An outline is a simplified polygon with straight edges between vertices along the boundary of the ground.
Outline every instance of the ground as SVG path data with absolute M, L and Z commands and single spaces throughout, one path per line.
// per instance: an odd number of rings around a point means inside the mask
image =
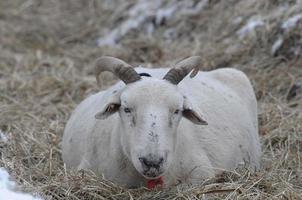
M 67 0 L 63 1 L 55 0 L 11 0 L 0 2 L 0 166 L 5 168 L 19 185 L 21 190 L 34 194 L 46 199 L 201 199 L 302 199 L 302 60 L 302 2 L 298 0 L 277 1 L 237 0 L 168 1 L 120 0 Z M 262 147 L 261 170 L 254 175 L 242 168 L 205 181 L 202 185 L 149 191 L 144 188 L 127 190 L 89 172 L 78 172 L 66 171 L 62 161 L 60 144 L 65 124 L 76 105 L 87 96 L 107 87 L 117 80 L 111 75 L 104 76 L 101 87 L 96 84 L 92 65 L 95 59 L 103 55 L 109 55 L 121 58 L 135 66 L 142 65 L 148 67 L 169 67 L 179 60 L 192 55 L 200 55 L 204 60 L 202 68 L 204 71 L 224 67 L 233 67 L 244 71 L 250 79 L 254 87 L 258 102 L 259 112 L 259 131 Z

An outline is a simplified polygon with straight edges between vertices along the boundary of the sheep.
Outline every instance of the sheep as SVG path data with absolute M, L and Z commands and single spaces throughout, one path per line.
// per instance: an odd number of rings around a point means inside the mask
M 145 186 L 148 181 L 161 179 L 165 188 L 180 183 L 197 184 L 224 171 L 234 170 L 239 164 L 245 164 L 253 171 L 259 169 L 261 151 L 258 134 L 257 109 L 257 103 L 251 83 L 243 72 L 232 68 L 223 68 L 197 74 L 202 61 L 199 56 L 190 57 L 179 62 L 172 69 L 164 68 L 151 69 L 140 67 L 134 68 L 122 60 L 113 57 L 105 56 L 96 60 L 96 77 L 99 83 L 99 76 L 103 71 L 108 71 L 116 75 L 121 81 L 107 89 L 92 95 L 79 104 L 67 122 L 63 137 L 62 148 L 63 160 L 67 168 L 91 170 L 98 174 L 125 187 L 136 187 Z M 190 78 L 186 76 L 192 71 Z M 138 73 L 143 73 L 141 77 Z

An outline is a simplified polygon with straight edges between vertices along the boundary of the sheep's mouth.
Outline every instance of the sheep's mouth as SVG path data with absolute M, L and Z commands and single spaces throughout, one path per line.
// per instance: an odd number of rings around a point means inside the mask
M 163 170 L 160 170 L 152 168 L 146 171 L 144 171 L 141 173 L 146 179 L 151 180 L 157 179 L 161 177 L 163 174 Z

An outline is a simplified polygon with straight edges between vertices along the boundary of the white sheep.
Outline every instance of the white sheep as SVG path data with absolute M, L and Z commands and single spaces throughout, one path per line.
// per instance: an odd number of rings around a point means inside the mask
M 257 104 L 253 89 L 247 77 L 241 72 L 235 69 L 225 68 L 197 74 L 197 68 L 201 63 L 200 57 L 194 56 L 177 63 L 174 68 L 149 69 L 140 67 L 135 69 L 123 61 L 112 57 L 102 57 L 96 61 L 96 75 L 98 79 L 100 73 L 104 71 L 110 71 L 122 80 L 110 88 L 93 95 L 84 100 L 73 113 L 66 126 L 63 138 L 63 159 L 68 168 L 87 169 L 102 174 L 108 179 L 127 187 L 133 187 L 144 186 L 148 180 L 161 178 L 167 187 L 179 182 L 188 183 L 198 183 L 225 170 L 233 170 L 241 163 L 245 163 L 253 170 L 257 170 L 260 165 L 259 161 L 261 152 L 258 135 Z M 137 73 L 149 73 L 151 77 L 141 76 Z M 185 77 L 193 70 L 190 77 Z

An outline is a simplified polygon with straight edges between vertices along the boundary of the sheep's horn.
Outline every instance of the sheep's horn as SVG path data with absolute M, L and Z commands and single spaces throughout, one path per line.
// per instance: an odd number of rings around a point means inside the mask
M 137 81 L 141 79 L 140 75 L 136 72 L 132 66 L 121 60 L 120 59 L 108 56 L 102 56 L 96 60 L 95 67 L 95 71 L 96 79 L 98 83 L 100 82 L 99 77 L 99 76 L 102 72 L 107 71 L 111 72 L 120 79 L 126 84 L 132 83 Z
M 183 80 L 183 78 L 193 70 L 193 71 L 190 75 L 191 79 L 192 78 L 197 75 L 198 71 L 199 73 L 199 68 L 202 62 L 201 57 L 199 56 L 193 56 L 188 58 L 187 58 L 177 63 L 174 68 L 170 69 L 164 77 L 163 79 L 167 80 L 173 84 L 177 85 L 179 82 Z

